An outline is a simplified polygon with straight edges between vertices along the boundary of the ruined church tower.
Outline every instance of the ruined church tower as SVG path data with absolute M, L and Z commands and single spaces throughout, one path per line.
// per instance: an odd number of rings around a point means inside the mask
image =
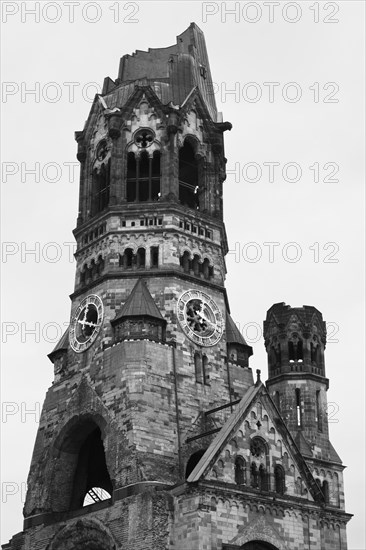
M 225 287 L 225 256 L 228 250 L 223 215 L 223 183 L 226 178 L 223 133 L 232 128 L 217 111 L 203 32 L 193 22 L 173 46 L 122 56 L 117 79 L 105 78 L 102 94 L 96 96 L 83 130 L 75 133 L 80 164 L 79 210 L 74 234 L 77 242 L 75 287 L 71 297 L 70 326 L 49 356 L 54 368 L 54 381 L 45 399 L 30 468 L 23 531 L 14 536 L 3 550 L 234 550 L 346 550 L 346 524 L 351 516 L 345 512 L 341 461 L 330 442 L 325 412 L 328 385 L 324 363 L 326 332 L 321 313 L 309 305 L 299 309 L 277 303 L 268 311 L 264 332 L 269 364 L 268 385 L 262 384 L 258 371 L 255 382 L 248 362 L 252 352 L 232 319 Z

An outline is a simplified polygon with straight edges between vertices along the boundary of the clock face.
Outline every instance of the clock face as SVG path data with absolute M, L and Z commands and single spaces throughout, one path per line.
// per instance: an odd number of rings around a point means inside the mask
M 223 321 L 221 313 L 215 301 L 208 295 L 198 290 L 190 290 L 183 293 L 178 301 L 177 308 L 177 314 L 180 325 L 187 336 L 196 343 L 202 346 L 213 346 L 220 340 L 223 333 Z
M 95 340 L 99 332 L 103 320 L 104 310 L 102 301 L 100 297 L 94 294 L 86 297 L 80 304 L 73 315 L 70 326 L 69 338 L 71 347 L 75 352 L 80 353 L 87 349 Z

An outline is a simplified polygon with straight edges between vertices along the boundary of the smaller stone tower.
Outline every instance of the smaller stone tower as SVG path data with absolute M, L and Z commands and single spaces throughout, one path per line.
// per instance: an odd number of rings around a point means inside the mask
M 325 500 L 337 506 L 344 507 L 342 472 L 344 468 L 340 459 L 329 439 L 327 392 L 330 383 L 325 374 L 324 352 L 326 345 L 326 325 L 320 312 L 314 306 L 307 306 L 292 308 L 284 303 L 277 303 L 268 310 L 264 326 L 265 345 L 268 356 L 268 375 L 267 388 L 299 449 L 313 469 L 313 474 L 322 488 Z M 334 490 L 330 489 L 335 485 Z

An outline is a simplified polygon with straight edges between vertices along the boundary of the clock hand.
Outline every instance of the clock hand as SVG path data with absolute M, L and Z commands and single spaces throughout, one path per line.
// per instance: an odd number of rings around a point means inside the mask
M 202 319 L 206 322 L 211 325 L 215 325 L 216 324 L 211 321 L 200 311 L 199 316 L 200 314 L 201 319 Z
M 83 325 L 86 321 L 87 315 L 89 309 L 89 305 L 87 304 L 84 311 L 84 315 L 82 321 L 78 320 L 79 323 Z

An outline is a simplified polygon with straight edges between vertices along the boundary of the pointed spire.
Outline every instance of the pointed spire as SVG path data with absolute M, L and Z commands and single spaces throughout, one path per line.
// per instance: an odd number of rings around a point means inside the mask
M 226 335 L 227 343 L 235 343 L 247 346 L 247 344 L 244 338 L 237 327 L 229 313 L 227 311 L 226 316 Z
M 52 352 L 48 354 L 48 357 L 53 363 L 54 361 L 55 356 L 58 352 L 62 351 L 66 352 L 69 346 L 69 328 L 67 328 L 67 329 L 64 333 L 61 338 L 56 345 Z
M 119 312 L 113 320 L 113 323 L 122 318 L 131 317 L 152 317 L 164 322 L 164 320 L 146 285 L 146 282 L 142 279 L 138 279 L 131 293 Z

